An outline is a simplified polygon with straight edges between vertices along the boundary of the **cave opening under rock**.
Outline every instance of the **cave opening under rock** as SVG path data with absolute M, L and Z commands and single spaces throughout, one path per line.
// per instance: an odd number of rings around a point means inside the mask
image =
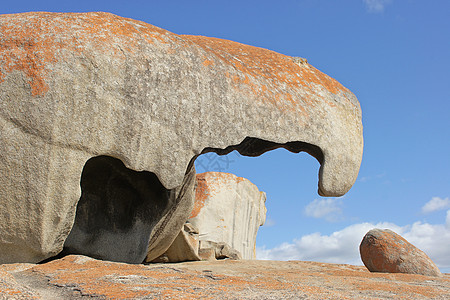
M 156 174 L 146 171 L 139 172 L 127 168 L 120 159 L 103 155 L 89 159 L 83 169 L 80 182 L 81 188 L 81 196 L 77 205 L 74 226 L 65 242 L 62 254 L 81 254 L 90 256 L 95 258 L 132 263 L 139 263 L 143 262 L 147 254 L 151 233 L 155 226 L 167 213 L 175 203 L 173 199 L 177 197 L 175 189 L 169 190 L 162 185 Z M 306 152 L 316 158 L 319 163 L 323 162 L 323 153 L 319 147 L 303 142 L 295 141 L 282 144 L 255 138 L 247 137 L 239 144 L 229 146 L 223 149 L 215 148 L 205 148 L 200 155 L 206 153 L 213 152 L 221 156 L 226 155 L 235 150 L 244 156 L 256 157 L 266 152 L 279 148 L 284 148 L 292 153 Z M 192 166 L 199 155 L 192 158 L 188 170 Z
M 85 254 L 96 258 L 123 261 L 137 261 L 142 260 L 140 253 L 148 248 L 148 235 L 140 234 L 140 231 L 146 232 L 153 227 L 166 211 L 169 205 L 170 191 L 165 188 L 154 173 L 145 171 L 137 172 L 126 167 L 121 160 L 108 156 L 97 156 L 88 160 L 83 169 L 80 182 L 82 193 L 77 205 L 75 221 L 71 232 L 66 240 L 64 252 L 68 253 Z M 123 253 L 123 249 L 127 249 L 127 253 Z

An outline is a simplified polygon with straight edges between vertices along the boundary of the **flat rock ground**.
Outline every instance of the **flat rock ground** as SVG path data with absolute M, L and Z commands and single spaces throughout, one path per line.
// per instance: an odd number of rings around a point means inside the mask
M 10 264 L 0 265 L 0 299 L 83 299 L 87 298 L 110 299 L 450 299 L 450 274 L 446 274 L 442 277 L 433 277 L 403 274 L 371 273 L 361 266 L 297 261 L 235 261 L 227 260 L 211 262 L 188 262 L 172 264 L 135 265 L 102 261 L 82 256 L 72 255 L 43 264 Z

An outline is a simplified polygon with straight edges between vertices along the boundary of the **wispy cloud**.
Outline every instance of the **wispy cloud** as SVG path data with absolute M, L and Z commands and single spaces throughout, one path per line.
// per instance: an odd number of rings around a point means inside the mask
M 330 222 L 338 221 L 342 219 L 342 209 L 341 207 L 343 203 L 341 199 L 333 198 L 327 198 L 325 199 L 316 199 L 307 205 L 304 210 L 305 215 L 316 218 L 322 218 Z
M 399 226 L 393 223 L 361 223 L 352 225 L 328 235 L 324 235 L 320 233 L 314 233 L 303 236 L 288 243 L 284 243 L 274 248 L 270 249 L 257 247 L 257 259 L 284 260 L 300 260 L 361 265 L 359 250 L 360 243 L 364 235 L 372 228 L 390 229 L 401 235 L 414 245 L 425 252 L 437 265 L 440 269 L 446 272 L 450 272 L 450 253 L 447 246 L 450 245 L 450 210 L 448 210 L 445 224 L 433 224 L 418 222 L 405 226 Z
M 385 9 L 386 5 L 390 4 L 393 1 L 391 0 L 363 0 L 364 4 L 366 5 L 366 9 L 371 13 L 383 13 Z
M 372 180 L 384 178 L 386 176 L 386 172 L 380 174 L 378 174 L 374 176 L 363 176 L 359 178 L 358 179 L 359 182 L 367 182 Z
M 425 204 L 422 208 L 422 212 L 425 213 L 430 213 L 435 211 L 444 210 L 450 208 L 450 198 L 446 197 L 448 198 L 433 197 L 432 199 Z

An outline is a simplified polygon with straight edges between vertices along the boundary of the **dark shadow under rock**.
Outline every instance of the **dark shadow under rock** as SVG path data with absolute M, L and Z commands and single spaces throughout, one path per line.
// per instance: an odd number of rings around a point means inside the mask
M 151 232 L 156 223 L 162 218 L 169 205 L 170 191 L 163 186 L 155 174 L 145 171 L 139 172 L 129 169 L 118 159 L 107 156 L 98 156 L 88 160 L 82 172 L 81 181 L 82 194 L 77 206 L 75 223 L 65 243 L 64 254 L 82 254 L 101 259 L 134 263 L 141 263 L 147 254 L 147 249 Z

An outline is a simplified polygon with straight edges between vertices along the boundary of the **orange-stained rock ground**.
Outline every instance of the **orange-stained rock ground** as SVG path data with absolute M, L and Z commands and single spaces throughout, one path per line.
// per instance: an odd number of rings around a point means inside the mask
M 169 264 L 134 265 L 101 261 L 82 256 L 73 255 L 41 265 L 24 264 L 0 265 L 0 299 L 81 299 L 94 297 L 100 299 L 381 299 L 449 299 L 450 291 L 450 275 L 446 274 L 440 278 L 419 275 L 401 274 L 371 273 L 361 266 L 344 265 L 296 261 L 243 261 L 189 262 Z

